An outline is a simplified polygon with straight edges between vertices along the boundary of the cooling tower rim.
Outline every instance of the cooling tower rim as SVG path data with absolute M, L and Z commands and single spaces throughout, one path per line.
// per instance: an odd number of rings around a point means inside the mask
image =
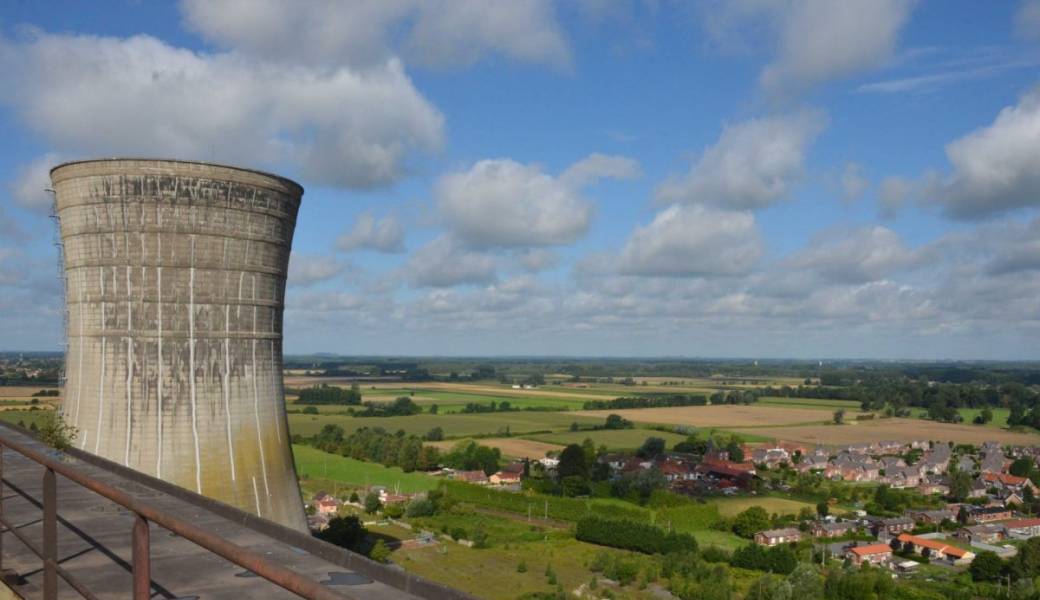
M 299 196 L 303 196 L 304 190 L 302 185 L 289 178 L 269 172 L 257 169 L 207 161 L 165 158 L 133 157 L 106 157 L 102 158 L 84 159 L 63 162 L 51 168 L 49 174 L 52 182 L 56 183 L 55 172 L 71 167 L 91 165 L 95 164 L 100 165 L 111 163 L 137 163 L 141 166 L 164 164 L 181 165 L 191 165 L 226 170 L 230 173 L 240 173 L 256 175 L 276 181 L 291 189 Z M 113 169 L 113 173 L 123 171 L 123 169 Z M 255 182 L 242 182 L 247 183 L 257 184 Z

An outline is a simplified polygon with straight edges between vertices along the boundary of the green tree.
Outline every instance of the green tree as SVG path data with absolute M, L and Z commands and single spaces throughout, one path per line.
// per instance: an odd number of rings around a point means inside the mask
M 797 567 L 792 572 L 787 579 L 791 586 L 792 592 L 792 597 L 799 600 L 821 600 L 823 597 L 823 580 L 814 566 L 806 563 L 799 563 Z
M 338 546 L 349 549 L 357 549 L 367 536 L 367 531 L 361 523 L 360 519 L 355 515 L 340 517 L 335 517 L 330 520 L 327 527 L 317 534 L 318 538 Z
M 583 478 L 587 476 L 587 468 L 585 451 L 579 444 L 570 444 L 564 448 L 559 457 L 559 462 L 557 466 L 557 474 L 561 479 L 575 476 Z
M 833 413 L 832 418 L 834 424 L 840 425 L 844 423 L 845 416 L 846 412 L 844 409 L 838 409 Z
M 648 437 L 637 451 L 637 455 L 643 458 L 655 458 L 663 453 L 665 449 L 665 440 L 658 437 Z
M 770 524 L 769 515 L 765 509 L 759 506 L 752 506 L 737 515 L 734 519 L 732 527 L 733 531 L 738 535 L 749 539 L 753 537 L 755 533 L 759 532 L 768 528 Z
M 973 483 L 973 479 L 970 473 L 956 469 L 949 470 L 949 486 L 951 498 L 957 502 L 963 502 L 971 491 Z
M 382 505 L 379 494 L 373 491 L 366 495 L 364 503 L 364 509 L 367 513 L 372 514 L 378 512 Z
M 369 558 L 380 563 L 386 563 L 388 560 L 391 552 L 383 539 L 378 539 L 369 552 Z
M 1004 567 L 1004 563 L 995 552 L 985 550 L 979 552 L 973 560 L 969 568 L 970 575 L 974 581 L 993 581 L 999 578 Z
M 816 508 L 817 515 L 822 518 L 822 517 L 826 517 L 829 513 L 829 505 L 827 501 L 821 501 L 817 503 Z

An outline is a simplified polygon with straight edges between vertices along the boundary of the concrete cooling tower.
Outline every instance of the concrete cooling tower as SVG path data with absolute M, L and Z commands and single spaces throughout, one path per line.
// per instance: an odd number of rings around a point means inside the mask
M 63 409 L 65 422 L 78 429 L 74 445 L 111 460 L 290 527 L 307 530 L 289 442 L 282 379 L 282 314 L 288 259 L 303 188 L 290 180 L 256 171 L 196 162 L 165 160 L 112 159 L 66 163 L 51 170 L 63 249 L 67 319 L 67 344 Z

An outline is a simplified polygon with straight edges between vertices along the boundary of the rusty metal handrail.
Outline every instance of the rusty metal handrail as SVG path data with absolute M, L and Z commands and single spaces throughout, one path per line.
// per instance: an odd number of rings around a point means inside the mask
M 152 522 L 205 549 L 266 579 L 284 589 L 309 600 L 344 600 L 345 596 L 291 570 L 271 562 L 261 555 L 224 539 L 167 513 L 117 488 L 83 474 L 68 465 L 17 441 L 0 440 L 0 486 L 2 486 L 3 452 L 6 447 L 45 467 L 43 482 L 43 550 L 33 544 L 6 520 L 0 500 L 0 523 L 43 560 L 44 568 L 43 583 L 45 600 L 57 598 L 57 576 L 61 577 L 80 593 L 89 599 L 93 596 L 57 563 L 57 528 L 56 473 L 66 478 L 135 513 L 132 537 L 133 599 L 148 600 L 151 588 L 149 530 L 148 523 Z

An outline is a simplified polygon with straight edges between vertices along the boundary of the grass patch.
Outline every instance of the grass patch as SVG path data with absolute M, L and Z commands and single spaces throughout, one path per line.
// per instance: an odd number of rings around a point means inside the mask
M 801 509 L 807 507 L 815 511 L 815 505 L 807 502 L 780 497 L 763 496 L 765 497 L 744 497 L 722 498 L 712 502 L 717 505 L 720 515 L 724 517 L 732 517 L 753 506 L 760 506 L 771 514 L 792 514 L 797 515 Z
M 43 425 L 46 420 L 50 419 L 53 414 L 53 410 L 48 407 L 41 407 L 37 410 L 4 410 L 0 411 L 0 420 L 18 425 L 20 421 L 23 422 L 25 427 L 29 428 L 34 422 L 38 427 Z
M 669 449 L 679 442 L 685 441 L 687 436 L 678 434 L 640 428 L 638 429 L 582 431 L 541 434 L 526 437 L 532 440 L 562 445 L 575 444 L 580 444 L 586 439 L 591 439 L 596 446 L 605 446 L 610 450 L 629 450 L 639 448 L 648 437 L 658 437 L 664 439 Z
M 825 399 L 781 397 L 763 397 L 758 400 L 758 404 L 774 406 L 789 406 L 801 408 L 813 408 L 832 411 L 839 409 L 858 412 L 862 403 L 851 400 Z
M 1007 420 L 1010 413 L 1009 409 L 1000 407 L 990 408 L 994 418 L 984 426 L 989 427 L 1003 429 L 1007 428 Z M 969 425 L 973 424 L 973 420 L 982 412 L 982 408 L 961 408 L 957 410 L 963 419 L 963 423 Z M 924 419 L 927 413 L 927 409 L 920 407 L 913 407 L 911 412 L 912 416 Z
M 461 414 L 431 415 L 426 413 L 412 416 L 386 417 L 353 417 L 346 415 L 316 415 L 288 414 L 291 433 L 309 436 L 318 433 L 325 424 L 340 425 L 348 434 L 362 427 L 381 427 L 390 432 L 402 430 L 410 434 L 424 435 L 435 427 L 441 427 L 447 437 L 465 437 L 499 435 L 507 426 L 511 435 L 526 433 L 567 430 L 573 421 L 587 426 L 603 424 L 603 419 L 577 416 L 558 412 L 527 412 L 520 411 L 503 413 Z
M 380 485 L 392 488 L 399 488 L 402 493 L 411 493 L 430 490 L 436 488 L 440 480 L 424 473 L 404 473 L 400 468 L 384 466 L 376 463 L 366 462 L 324 452 L 310 446 L 295 444 L 293 450 L 297 472 L 300 477 L 306 479 L 318 479 L 356 486 Z

